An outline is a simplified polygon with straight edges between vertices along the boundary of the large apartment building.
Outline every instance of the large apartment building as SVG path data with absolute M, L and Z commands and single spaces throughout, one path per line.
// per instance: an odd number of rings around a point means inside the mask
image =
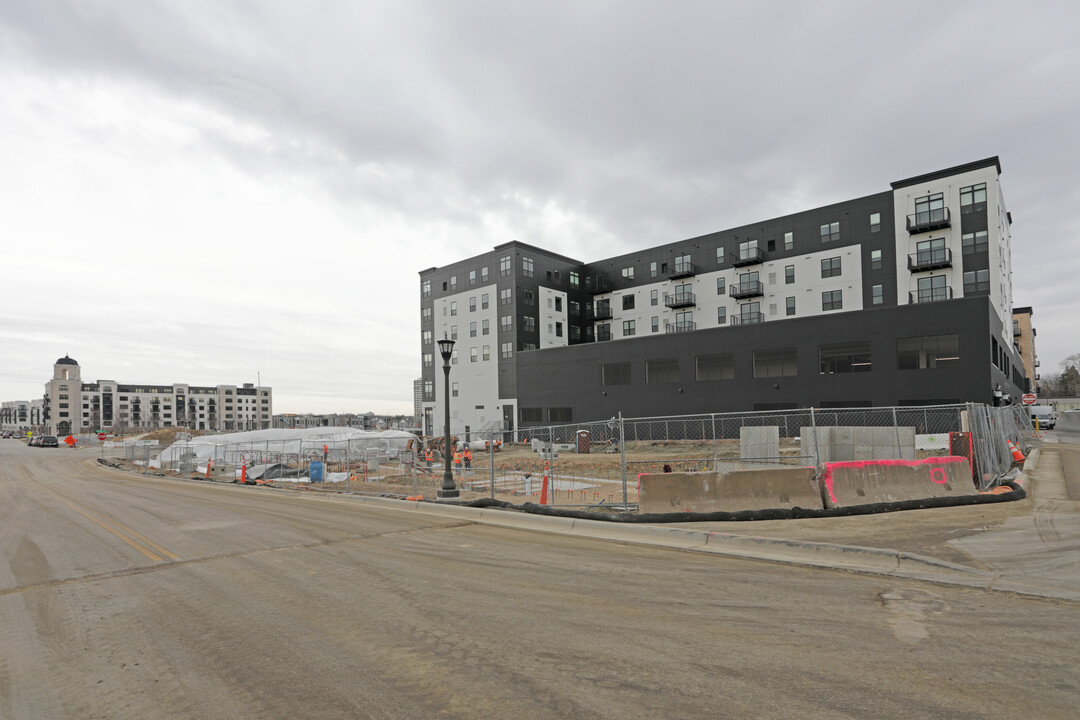
M 1023 365 L 1013 342 L 1010 225 L 1000 186 L 1000 161 L 994 157 L 894 182 L 884 192 L 598 261 L 585 262 L 515 241 L 445 267 L 420 271 L 422 386 L 425 433 L 442 432 L 443 370 L 436 341 L 446 336 L 456 341 L 450 372 L 452 429 L 457 433 L 515 429 L 523 426 L 606 419 L 618 414 L 638 416 L 816 407 L 857 407 L 993 401 L 996 396 L 1017 398 L 1025 385 Z
M 81 377 L 81 368 L 75 360 L 65 356 L 54 363 L 53 378 L 45 384 L 43 420 L 47 434 L 63 435 L 82 432 L 123 432 L 128 430 L 176 427 L 214 431 L 239 431 L 271 428 L 272 415 L 272 388 L 255 384 L 202 386 L 184 384 L 156 385 L 119 383 L 111 380 L 84 382 Z
M 0 431 L 15 432 L 22 433 L 35 430 L 42 426 L 43 400 L 38 399 L 31 401 L 5 401 L 0 404 Z
M 1033 324 L 1033 311 L 1030 306 L 1013 308 L 1013 338 L 1021 357 L 1026 381 L 1024 388 L 1025 392 L 1038 393 L 1039 383 L 1040 376 L 1038 370 L 1040 366 L 1035 346 L 1036 329 Z

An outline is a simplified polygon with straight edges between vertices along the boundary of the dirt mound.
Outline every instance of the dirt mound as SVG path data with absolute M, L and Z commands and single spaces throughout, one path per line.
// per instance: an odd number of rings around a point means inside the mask
M 205 431 L 193 430 L 187 430 L 183 428 L 164 428 L 143 435 L 140 440 L 157 440 L 160 446 L 164 447 L 172 444 L 176 442 L 176 438 L 179 433 L 188 433 L 194 436 L 199 436 L 209 434 Z

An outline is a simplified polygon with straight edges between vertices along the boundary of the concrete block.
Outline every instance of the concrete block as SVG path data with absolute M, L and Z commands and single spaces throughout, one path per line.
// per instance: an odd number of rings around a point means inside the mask
M 924 459 L 920 461 L 894 459 L 826 463 L 822 483 L 822 498 L 826 507 L 837 507 L 921 499 L 932 497 L 968 495 L 974 494 L 975 490 L 970 478 L 970 467 L 966 458 L 950 456 Z
M 639 476 L 639 506 L 642 513 L 701 512 L 756 510 L 791 507 L 822 508 L 820 493 L 815 482 L 814 468 L 800 467 L 779 468 L 738 470 L 720 474 L 715 472 L 643 474 Z
M 754 459 L 779 458 L 779 426 L 742 426 L 740 430 L 740 457 Z

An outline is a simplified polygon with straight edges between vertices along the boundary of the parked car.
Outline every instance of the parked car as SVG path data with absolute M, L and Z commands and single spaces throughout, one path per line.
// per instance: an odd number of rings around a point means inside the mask
M 1 434 L 0 433 L 0 438 L 4 439 L 8 439 L 12 438 L 12 432 L 8 431 L 6 431 Z
M 28 447 L 39 447 L 43 436 L 32 436 L 28 442 Z
M 1056 411 L 1053 407 L 1044 405 L 1032 405 L 1027 407 L 1029 417 L 1034 425 L 1037 421 L 1040 429 L 1045 429 L 1052 430 L 1056 425 L 1058 418 Z
M 42 447 L 58 447 L 59 443 L 57 438 L 54 436 L 41 436 L 40 445 Z

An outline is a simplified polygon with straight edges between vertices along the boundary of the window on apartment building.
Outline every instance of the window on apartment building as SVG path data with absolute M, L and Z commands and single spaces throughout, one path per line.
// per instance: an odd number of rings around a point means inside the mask
M 793 249 L 794 245 L 793 238 L 793 232 L 784 232 L 784 249 L 789 251 Z
M 869 342 L 852 342 L 848 343 L 827 344 L 819 346 L 819 374 L 827 374 L 865 372 L 871 371 L 871 346 Z
M 986 210 L 986 183 L 979 184 L 960 188 L 960 196 L 961 214 L 967 214 Z
M 476 312 L 477 303 L 475 297 L 469 297 L 469 312 Z
M 477 278 L 477 274 L 475 270 L 469 272 L 468 279 L 468 283 L 470 287 L 475 286 Z
M 634 309 L 635 305 L 635 295 L 631 294 L 622 296 L 622 309 L 625 310 Z
M 581 327 L 574 325 L 570 325 L 570 340 L 576 341 L 581 339 Z
M 432 319 L 432 308 L 428 307 L 424 307 L 422 310 L 422 322 L 430 322 Z
M 650 306 L 654 306 L 658 305 L 658 290 L 655 289 L 650 291 Z
M 739 245 L 739 256 L 740 260 L 748 260 L 757 257 L 758 253 L 758 240 L 751 240 L 749 241 L 741 242 Z
M 562 312 L 563 308 L 563 297 L 554 297 L 555 307 L 555 312 Z
M 962 234 L 962 253 L 965 255 L 988 251 L 988 232 L 986 230 Z
M 793 376 L 797 375 L 797 358 L 796 347 L 754 351 L 753 355 L 754 371 L 754 378 Z
M 651 332 L 656 334 L 659 330 L 659 316 L 651 316 Z
M 488 267 L 486 266 L 481 269 L 481 283 L 487 283 L 489 276 Z
M 945 259 L 947 255 L 947 250 L 944 237 L 922 241 L 916 243 L 916 259 L 919 264 L 926 264 L 935 262 L 939 262 Z
M 696 357 L 696 380 L 701 381 L 721 380 L 734 379 L 734 360 L 732 354 L 710 354 Z
M 508 288 L 500 290 L 500 305 L 508 305 L 512 303 L 512 288 Z
M 470 337 L 476 337 L 477 333 L 477 323 L 475 322 L 471 322 L 470 325 Z
M 500 317 L 500 332 L 507 332 L 511 331 L 513 327 L 512 316 L 508 315 Z
M 657 262 L 653 261 L 654 262 L 650 262 L 650 277 L 656 277 L 658 273 L 657 268 Z
M 822 224 L 820 227 L 820 238 L 822 243 L 836 242 L 840 240 L 840 231 L 839 222 L 832 222 L 830 223 Z
M 563 337 L 564 332 L 563 327 L 563 323 L 556 321 L 555 324 L 555 337 Z
M 451 364 L 454 365 L 458 364 L 458 350 L 456 347 L 452 352 L 451 360 Z
M 457 276 L 455 275 L 450 277 L 450 289 L 451 291 L 456 290 L 457 286 Z
M 523 316 L 522 321 L 522 326 L 523 332 L 536 332 L 536 319 L 531 316 Z
M 422 296 L 426 298 L 431 296 L 431 280 L 426 280 L 422 282 Z
M 824 278 L 839 276 L 841 275 L 841 257 L 837 257 L 821 259 L 821 277 Z
M 478 359 L 478 351 L 476 347 L 470 347 L 470 363 L 476 363 Z
M 881 270 L 883 266 L 882 250 L 871 250 L 871 270 Z
M 717 324 L 722 325 L 727 324 L 727 308 L 724 306 L 722 306 L 717 308 Z
M 433 367 L 433 354 L 429 353 L 426 353 L 422 355 L 423 361 L 423 367 L 428 368 Z
M 453 397 L 459 397 L 459 382 L 452 382 L 451 393 Z
M 603 386 L 626 385 L 631 384 L 631 364 L 628 362 L 616 362 L 614 363 L 606 363 L 601 365 L 601 380 Z
M 634 269 L 631 265 L 631 267 L 622 268 L 621 273 L 622 277 L 627 280 L 634 280 Z
M 634 320 L 627 320 L 623 322 L 623 329 L 622 333 L 624 337 L 631 336 L 636 334 L 636 325 Z
M 525 277 L 534 277 L 534 262 L 532 258 L 522 257 L 522 275 Z
M 877 284 L 872 286 L 872 304 L 876 305 L 883 304 L 883 285 Z
M 569 312 L 572 317 L 576 317 L 580 316 L 581 312 L 581 306 L 580 302 L 576 301 L 570 301 L 569 306 Z
M 902 338 L 897 340 L 897 357 L 899 370 L 916 369 L 928 369 L 957 367 L 959 363 L 959 337 L 956 333 L 943 335 Z
M 452 326 L 451 325 L 450 339 L 457 340 L 458 336 L 458 329 L 456 325 Z
M 539 423 L 543 422 L 543 408 L 523 408 L 519 408 L 520 422 L 525 423 Z
M 717 295 L 726 295 L 726 279 L 723 277 L 718 277 L 716 283 L 716 291 Z
M 481 296 L 481 309 L 489 309 L 489 294 L 484 292 Z
M 567 423 L 572 422 L 572 408 L 568 407 L 553 407 L 548 409 L 548 421 L 552 423 Z
M 434 400 L 434 386 L 433 381 L 427 379 L 424 383 L 424 400 Z
M 875 233 L 880 231 L 881 227 L 881 220 L 880 213 L 871 213 L 869 218 L 870 230 L 871 233 Z
M 431 344 L 432 340 L 432 331 L 428 330 L 422 332 L 422 344 Z
M 490 346 L 485 344 L 482 348 L 482 360 L 486 361 L 490 360 Z
M 944 219 L 946 210 L 945 210 L 943 193 L 939 193 L 915 199 L 915 219 L 916 225 L 923 225 L 933 222 L 939 222 Z
M 679 380 L 679 361 L 677 357 L 675 358 L 667 358 L 646 360 L 645 364 L 646 380 L 646 384 L 662 384 L 677 383 Z
M 985 292 L 989 292 L 990 288 L 989 273 L 989 269 L 978 269 L 980 270 L 968 271 L 963 273 L 964 291 L 965 295 Z
M 455 301 L 451 301 L 450 306 L 450 316 L 456 316 L 457 314 L 457 302 Z
M 580 277 L 578 272 L 574 271 L 569 271 L 569 279 L 571 287 L 578 287 L 580 284 Z
M 785 310 L 786 316 L 792 316 L 796 315 L 796 299 L 793 295 L 785 298 Z
M 500 345 L 501 350 L 500 354 L 503 359 L 512 357 L 513 353 L 513 343 L 507 342 Z
M 512 260 L 511 256 L 506 256 L 501 258 L 500 259 L 500 276 L 509 276 L 512 271 Z
M 482 322 L 482 335 L 489 335 L 490 329 L 490 320 L 485 318 Z
M 536 300 L 534 291 L 530 290 L 522 290 L 522 301 L 523 305 L 530 306 L 535 306 Z
M 835 290 L 831 291 L 826 291 L 822 293 L 822 310 L 825 311 L 837 310 L 842 309 L 842 290 Z
M 726 252 L 725 247 L 720 246 L 716 248 L 716 261 L 718 265 L 722 265 L 724 263 Z
M 795 265 L 789 265 L 785 267 L 785 284 L 795 284 Z
M 600 323 L 595 326 L 595 337 L 597 342 L 612 340 L 610 323 Z

